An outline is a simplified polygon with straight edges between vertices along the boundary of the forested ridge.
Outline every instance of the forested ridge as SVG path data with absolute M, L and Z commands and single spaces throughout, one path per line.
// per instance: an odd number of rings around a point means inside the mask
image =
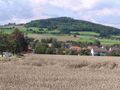
M 120 29 L 109 26 L 101 25 L 102 24 L 97 24 L 90 22 L 81 20 L 77 20 L 72 18 L 66 17 L 61 17 L 57 18 L 52 18 L 46 19 L 34 20 L 26 24 L 26 27 L 34 27 L 43 28 L 47 28 L 49 30 L 58 30 L 62 33 L 68 34 L 72 31 L 89 31 L 96 32 L 101 34 L 110 35 L 117 35 L 115 34 L 119 35 L 120 33 Z

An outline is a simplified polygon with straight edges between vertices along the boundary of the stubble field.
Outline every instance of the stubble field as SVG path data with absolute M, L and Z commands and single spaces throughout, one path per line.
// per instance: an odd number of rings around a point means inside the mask
M 0 61 L 0 90 L 120 90 L 120 58 L 118 57 L 100 57 L 74 56 L 51 55 L 40 55 L 28 54 L 30 55 L 25 55 L 24 57 L 17 59 L 13 59 L 10 61 Z

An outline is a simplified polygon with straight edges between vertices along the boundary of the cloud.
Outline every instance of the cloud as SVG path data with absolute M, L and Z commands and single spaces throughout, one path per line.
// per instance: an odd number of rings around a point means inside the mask
M 108 16 L 113 15 L 120 16 L 120 8 L 104 8 L 101 10 L 97 10 L 96 13 L 97 16 Z
M 32 8 L 30 4 L 28 6 L 27 3 L 29 3 L 29 0 L 25 0 L 21 2 L 22 1 L 14 0 L 9 1 L 11 0 L 0 0 L 0 21 L 1 23 L 7 21 L 13 20 L 14 18 L 25 19 L 31 18 L 33 15 L 32 11 L 31 10 Z
M 119 20 L 120 14 L 120 1 L 118 0 L 74 0 L 76 1 L 70 0 L 0 0 L 0 23 L 16 22 L 18 23 L 23 22 L 27 22 L 34 19 L 48 18 L 53 17 L 57 17 L 66 16 L 79 19 L 90 21 L 103 24 L 112 25 L 120 28 L 120 18 Z
M 62 8 L 71 10 L 75 11 L 82 10 L 92 9 L 96 4 L 100 2 L 100 0 L 75 0 L 77 1 L 69 0 L 63 0 L 65 1 L 61 0 L 49 0 L 48 3 L 49 4 L 53 6 L 54 6 Z

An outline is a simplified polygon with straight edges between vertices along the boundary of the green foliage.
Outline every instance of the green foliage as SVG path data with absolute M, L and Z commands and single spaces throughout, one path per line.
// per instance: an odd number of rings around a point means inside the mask
M 53 42 L 52 40 L 52 47 L 57 48 L 61 48 L 62 46 L 62 42 L 54 40 Z
M 114 50 L 110 52 L 109 55 L 112 56 L 120 56 L 120 50 Z
M 28 50 L 28 45 L 27 38 L 25 38 L 23 33 L 17 28 L 13 31 L 15 32 L 11 32 L 13 33 L 9 36 L 11 36 L 11 40 L 14 40 L 16 43 L 16 48 L 15 53 L 20 53 Z
M 69 55 L 78 55 L 78 52 L 74 50 L 70 50 L 68 54 Z
M 56 50 L 56 54 L 65 55 L 66 53 L 65 48 L 59 48 Z
M 65 17 L 61 17 L 59 18 L 44 19 L 38 20 L 31 21 L 31 22 L 26 24 L 27 27 L 34 27 L 43 28 L 47 28 L 49 30 L 54 30 L 56 29 L 60 31 L 61 33 L 68 34 L 72 31 L 91 31 L 89 32 L 93 31 L 91 32 L 101 33 L 100 36 L 105 37 L 111 35 L 120 34 L 120 30 L 116 28 L 111 27 L 102 25 L 89 22 L 80 20 L 76 20 L 71 18 Z
M 37 40 L 30 42 L 30 46 L 34 49 L 35 49 L 36 45 L 39 41 Z
M 49 38 L 45 39 L 41 39 L 41 42 L 44 43 L 50 43 L 58 41 L 57 40 L 53 38 Z
M 99 36 L 99 33 L 92 32 L 86 31 L 73 31 L 69 32 L 72 34 L 76 34 L 82 36 L 80 35 L 85 36 L 97 36 L 95 37 Z
M 60 48 L 61 46 L 61 42 L 58 41 L 54 38 L 48 38 L 46 39 L 41 39 L 41 42 L 44 43 L 51 43 L 52 45 L 52 47 L 56 48 Z
M 111 39 L 102 38 L 98 40 L 100 41 L 102 45 L 106 45 L 111 46 L 111 45 L 120 44 L 120 41 L 115 39 L 112 40 L 112 39 Z
M 46 50 L 46 54 L 56 54 L 56 49 L 54 48 L 47 48 Z
M 38 42 L 35 47 L 35 53 L 40 54 L 46 54 L 46 49 L 47 51 L 48 45 L 47 44 Z
M 99 46 L 101 45 L 101 43 L 97 38 L 94 42 L 94 45 Z
M 107 32 L 100 32 L 100 33 L 99 37 L 103 37 L 110 38 L 110 36 L 109 31 Z
M 2 54 L 4 52 L 10 52 L 14 53 L 16 48 L 16 43 L 13 39 L 12 41 L 10 37 L 8 34 L 0 33 L 0 53 Z
M 79 42 L 81 43 L 81 46 L 85 46 L 83 47 L 90 45 L 95 45 L 100 46 L 101 44 L 101 42 L 99 41 L 100 40 L 94 37 L 86 36 L 80 36 Z
M 80 55 L 90 55 L 90 50 L 88 49 L 83 49 L 80 51 Z
M 9 43 L 10 47 L 8 51 L 13 52 L 11 53 L 15 54 L 15 51 L 17 46 L 15 41 L 13 40 L 9 41 Z

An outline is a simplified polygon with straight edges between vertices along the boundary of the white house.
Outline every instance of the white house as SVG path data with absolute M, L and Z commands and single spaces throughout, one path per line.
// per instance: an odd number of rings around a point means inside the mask
M 103 56 L 107 55 L 108 52 L 106 48 L 92 48 L 91 51 L 91 55 L 94 56 Z

